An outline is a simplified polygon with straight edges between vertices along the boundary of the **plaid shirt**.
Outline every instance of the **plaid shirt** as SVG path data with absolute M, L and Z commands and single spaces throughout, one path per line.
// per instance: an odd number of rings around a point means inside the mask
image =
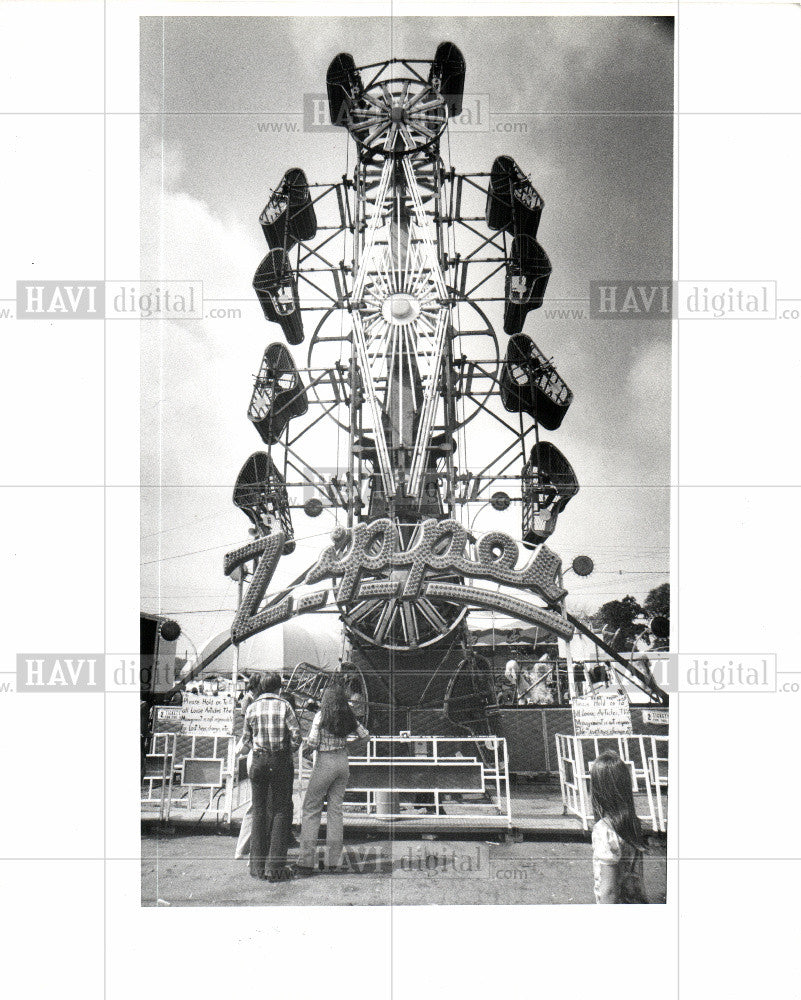
M 318 712 L 315 716 L 310 730 L 305 742 L 309 748 L 324 751 L 340 750 L 346 748 L 349 742 L 356 740 L 363 740 L 369 738 L 369 733 L 363 725 L 357 722 L 355 733 L 345 737 L 339 737 L 329 732 L 321 726 L 322 713 Z
M 256 699 L 246 710 L 242 737 L 239 752 L 246 752 L 253 748 L 275 752 L 283 750 L 294 750 L 300 745 L 301 737 L 298 721 L 294 711 L 288 702 L 276 695 L 265 694 Z

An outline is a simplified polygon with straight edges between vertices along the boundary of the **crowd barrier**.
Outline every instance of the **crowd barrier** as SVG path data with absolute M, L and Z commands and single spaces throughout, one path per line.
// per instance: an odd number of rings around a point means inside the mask
M 576 816 L 587 831 L 594 821 L 590 785 L 590 765 L 605 750 L 615 750 L 630 767 L 637 814 L 641 821 L 649 825 L 654 832 L 665 832 L 667 828 L 668 752 L 668 736 L 630 735 L 605 737 L 558 734 L 555 738 L 563 806 L 565 812 Z
M 471 820 L 499 816 L 511 828 L 511 808 L 506 740 L 496 736 L 467 737 L 409 736 L 371 736 L 363 755 L 351 757 L 346 814 L 381 820 L 409 819 L 421 802 L 426 810 L 426 821 L 452 821 L 456 815 L 466 826 Z M 301 754 L 299 775 L 301 787 L 306 787 L 311 764 Z

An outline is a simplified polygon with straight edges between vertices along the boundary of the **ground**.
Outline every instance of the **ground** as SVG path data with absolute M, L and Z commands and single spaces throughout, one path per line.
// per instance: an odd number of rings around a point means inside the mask
M 435 839 L 391 840 L 360 835 L 346 843 L 343 874 L 325 874 L 278 885 L 251 879 L 246 862 L 233 860 L 235 837 L 225 834 L 177 832 L 145 833 L 142 842 L 142 905 L 148 905 L 378 905 L 594 903 L 590 839 L 577 840 L 504 842 L 500 839 L 443 840 Z M 666 901 L 666 864 L 664 842 L 653 841 L 645 862 L 646 893 L 653 904 Z

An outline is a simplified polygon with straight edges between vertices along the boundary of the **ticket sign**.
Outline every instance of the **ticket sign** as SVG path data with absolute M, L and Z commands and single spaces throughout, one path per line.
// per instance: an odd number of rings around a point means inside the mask
M 156 706 L 155 711 L 153 730 L 156 733 L 182 733 L 182 711 L 181 707 L 175 706 Z
M 229 695 L 184 694 L 182 708 L 182 732 L 187 735 L 220 736 L 230 736 L 233 731 L 234 709 L 234 699 Z
M 642 710 L 643 723 L 657 725 L 668 725 L 669 721 L 669 715 L 667 711 L 661 710 Z
M 579 736 L 615 736 L 632 734 L 633 730 L 629 702 L 624 694 L 588 694 L 573 699 L 572 706 L 575 734 Z

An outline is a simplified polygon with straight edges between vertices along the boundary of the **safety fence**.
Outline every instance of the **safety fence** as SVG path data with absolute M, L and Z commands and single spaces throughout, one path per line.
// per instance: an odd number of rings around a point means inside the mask
M 371 736 L 363 755 L 350 757 L 350 773 L 346 803 L 346 820 L 409 820 L 423 812 L 426 822 L 466 825 L 490 821 L 511 827 L 511 807 L 506 739 L 493 736 L 468 737 L 418 736 Z M 301 755 L 299 772 L 300 786 L 305 789 L 310 771 L 310 762 Z
M 556 743 L 560 783 L 564 811 L 578 817 L 584 830 L 588 830 L 594 819 L 590 783 L 590 768 L 594 760 L 605 750 L 615 750 L 630 768 L 637 816 L 656 832 L 665 832 L 667 828 L 668 754 L 668 737 L 664 735 L 626 735 L 610 737 L 556 734 Z
M 144 815 L 157 811 L 160 820 L 169 821 L 173 807 L 187 813 L 198 808 L 209 809 L 217 798 L 224 793 L 223 806 L 224 816 L 230 819 L 234 780 L 233 737 L 192 735 L 165 732 L 152 734 L 149 751 L 144 760 L 141 803 Z

